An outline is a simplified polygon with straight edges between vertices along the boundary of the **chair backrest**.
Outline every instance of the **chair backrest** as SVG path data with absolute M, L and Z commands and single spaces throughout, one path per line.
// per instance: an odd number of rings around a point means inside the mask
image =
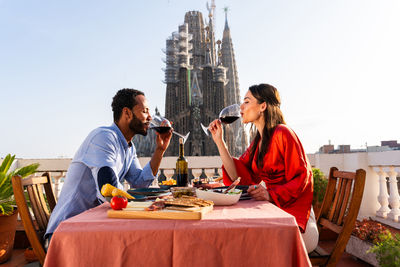
M 43 236 L 46 230 L 48 222 L 50 217 L 50 213 L 54 208 L 56 204 L 56 200 L 52 188 L 51 178 L 49 173 L 45 173 L 40 177 L 31 176 L 23 179 L 19 176 L 12 177 L 12 182 L 15 199 L 22 222 L 29 241 L 33 249 L 41 264 L 43 265 L 46 254 L 43 245 Z M 30 205 L 32 213 L 28 210 Z M 28 205 L 27 198 L 29 202 Z
M 327 253 L 317 246 L 316 250 L 309 254 L 312 265 L 335 266 L 340 258 L 346 246 L 354 227 L 361 203 L 364 189 L 366 173 L 364 169 L 359 169 L 355 172 L 339 171 L 336 167 L 332 167 L 329 174 L 328 183 L 321 209 L 317 221 L 319 232 L 323 228 L 327 228 L 339 235 L 331 252 Z

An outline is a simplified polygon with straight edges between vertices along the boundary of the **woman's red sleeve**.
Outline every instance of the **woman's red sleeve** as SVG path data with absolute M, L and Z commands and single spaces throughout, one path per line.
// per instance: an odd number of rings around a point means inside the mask
M 252 185 L 260 182 L 261 180 L 257 177 L 255 177 L 252 171 L 248 166 L 251 166 L 250 153 L 250 149 L 252 145 L 250 145 L 248 149 L 245 152 L 239 159 L 235 158 L 233 158 L 233 159 L 238 177 L 241 177 L 240 183 L 238 184 L 243 185 Z M 226 186 L 232 184 L 232 181 L 225 169 L 223 165 L 222 164 L 223 182 Z
M 311 201 L 312 199 L 312 189 L 310 190 L 310 184 L 312 184 L 312 171 L 309 166 L 305 152 L 298 138 L 294 132 L 288 128 L 283 129 L 281 134 L 277 135 L 278 148 L 283 156 L 285 168 L 285 177 L 286 183 L 274 186 L 268 190 L 271 197 L 278 206 L 283 207 L 290 205 L 302 194 L 307 191 L 311 191 Z

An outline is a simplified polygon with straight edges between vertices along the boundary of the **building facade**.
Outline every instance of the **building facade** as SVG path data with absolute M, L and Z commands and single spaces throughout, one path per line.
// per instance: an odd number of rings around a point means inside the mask
M 200 123 L 206 126 L 219 116 L 220 111 L 225 107 L 240 101 L 240 94 L 237 70 L 230 31 L 226 15 L 222 41 L 215 41 L 214 24 L 213 19 L 215 7 L 214 1 L 208 11 L 208 22 L 204 20 L 202 13 L 198 11 L 190 11 L 185 14 L 184 23 L 178 27 L 178 31 L 173 33 L 166 41 L 165 76 L 166 89 L 165 112 L 165 117 L 173 122 L 173 128 L 178 132 L 184 135 L 190 131 L 190 135 L 185 145 L 185 154 L 191 156 L 205 156 L 218 155 L 218 150 L 211 137 L 206 135 L 201 128 Z M 235 156 L 242 154 L 247 145 L 247 140 L 243 125 L 239 120 L 229 125 L 224 125 L 225 140 L 231 154 Z M 174 136 L 166 153 L 169 157 L 178 154 L 178 138 Z

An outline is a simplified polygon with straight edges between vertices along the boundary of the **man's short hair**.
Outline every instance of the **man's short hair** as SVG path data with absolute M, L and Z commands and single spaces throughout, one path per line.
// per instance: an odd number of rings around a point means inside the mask
M 112 104 L 111 104 L 113 112 L 114 122 L 116 122 L 120 119 L 122 112 L 123 108 L 126 107 L 130 109 L 134 109 L 133 108 L 137 103 L 136 99 L 135 99 L 137 95 L 141 95 L 145 96 L 143 92 L 135 89 L 125 88 L 120 90 L 119 90 L 113 98 Z

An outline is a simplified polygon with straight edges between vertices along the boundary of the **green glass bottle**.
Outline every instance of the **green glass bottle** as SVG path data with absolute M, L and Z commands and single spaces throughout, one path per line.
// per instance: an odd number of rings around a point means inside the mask
M 179 138 L 179 156 L 176 163 L 177 184 L 178 187 L 187 187 L 188 185 L 188 163 L 184 156 L 184 145 L 183 138 Z

